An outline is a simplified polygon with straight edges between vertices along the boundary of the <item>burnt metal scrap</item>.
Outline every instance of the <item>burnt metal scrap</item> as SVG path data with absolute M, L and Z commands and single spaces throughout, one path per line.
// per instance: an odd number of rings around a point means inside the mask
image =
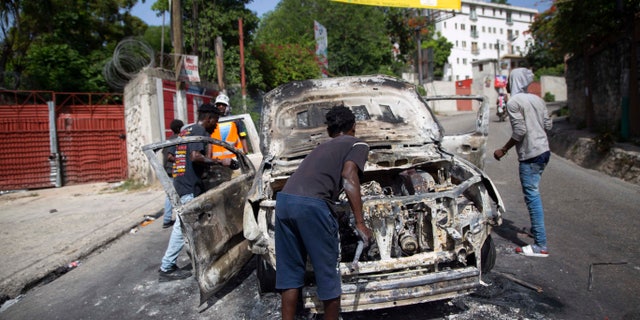
M 355 223 L 344 193 L 334 208 L 340 224 L 341 256 L 340 270 L 343 282 L 342 311 L 355 311 L 376 309 L 443 299 L 469 294 L 482 285 L 481 274 L 491 269 L 495 260 L 495 250 L 490 235 L 492 227 L 500 224 L 504 207 L 501 199 L 491 180 L 479 169 L 483 164 L 489 116 L 486 98 L 478 96 L 447 96 L 440 99 L 472 99 L 480 102 L 476 128 L 473 132 L 453 137 L 444 136 L 442 128 L 428 104 L 434 98 L 424 99 L 418 95 L 413 85 L 387 76 L 363 76 L 312 80 L 290 83 L 266 94 L 261 123 L 261 150 L 265 156 L 250 191 L 244 215 L 244 234 L 250 243 L 250 249 L 265 262 L 257 267 L 261 291 L 272 289 L 275 263 L 273 226 L 276 195 L 309 152 L 319 144 L 329 139 L 324 122 L 324 114 L 332 105 L 346 105 L 356 114 L 356 135 L 370 145 L 370 151 L 362 179 L 363 210 L 365 222 L 374 234 L 375 243 L 365 249 L 358 242 L 359 238 L 353 233 Z M 303 303 L 312 312 L 322 312 L 322 303 L 315 297 L 315 285 L 303 287 Z

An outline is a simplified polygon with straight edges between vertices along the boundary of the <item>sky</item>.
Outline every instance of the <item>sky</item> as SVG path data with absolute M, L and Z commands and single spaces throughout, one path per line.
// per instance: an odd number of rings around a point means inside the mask
M 158 26 L 162 24 L 162 17 L 156 17 L 156 13 L 150 9 L 151 6 L 156 0 L 145 0 L 145 4 L 139 0 L 137 5 L 132 9 L 132 14 L 139 17 L 148 24 Z M 256 13 L 259 18 L 265 13 L 273 10 L 279 1 L 280 0 L 254 0 L 246 6 L 250 10 Z M 509 0 L 510 5 L 524 7 L 535 9 L 541 12 L 547 9 L 551 5 L 552 1 L 550 0 Z M 165 19 L 165 23 L 169 24 L 169 18 L 168 15 Z

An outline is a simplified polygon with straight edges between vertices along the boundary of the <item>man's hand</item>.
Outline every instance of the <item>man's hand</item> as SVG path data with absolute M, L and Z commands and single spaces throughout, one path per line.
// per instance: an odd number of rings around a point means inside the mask
M 494 158 L 499 161 L 501 161 L 499 160 L 507 154 L 507 152 L 503 149 L 496 149 L 494 152 Z
M 356 232 L 358 237 L 364 242 L 365 246 L 365 247 L 370 245 L 372 241 L 373 237 L 373 233 L 372 232 L 363 222 L 359 223 L 356 223 Z

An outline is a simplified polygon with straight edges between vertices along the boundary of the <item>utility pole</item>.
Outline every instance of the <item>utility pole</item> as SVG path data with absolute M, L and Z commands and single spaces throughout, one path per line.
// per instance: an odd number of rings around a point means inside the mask
M 216 60 L 218 84 L 219 88 L 221 92 L 226 93 L 226 90 L 223 77 L 224 73 L 223 50 L 223 46 L 222 37 L 218 36 L 215 41 L 214 47 L 215 47 Z
M 183 48 L 182 25 L 182 19 L 181 0 L 171 0 L 171 23 L 173 35 L 174 59 L 174 64 L 176 88 L 175 99 L 176 97 L 175 109 L 177 110 L 177 114 L 176 118 L 183 120 L 186 124 L 188 117 L 187 118 L 186 96 L 184 90 L 184 83 L 179 78 L 182 64 Z
M 238 19 L 239 31 L 240 53 L 240 59 L 241 79 L 242 99 L 243 113 L 246 113 L 246 91 L 245 74 L 244 51 L 243 25 L 242 17 Z
M 500 59 L 500 47 L 499 40 L 496 40 L 497 59 L 496 66 L 496 70 L 495 75 L 497 76 L 501 74 Z
M 182 55 L 183 55 L 182 23 L 182 19 L 181 0 L 172 0 L 171 15 L 171 21 L 173 37 L 174 57 L 174 62 L 176 82 L 176 89 L 181 89 L 178 87 L 180 82 L 179 79 Z

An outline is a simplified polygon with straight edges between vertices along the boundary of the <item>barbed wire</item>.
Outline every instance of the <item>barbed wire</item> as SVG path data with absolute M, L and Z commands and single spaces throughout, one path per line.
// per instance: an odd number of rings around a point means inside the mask
M 123 89 L 129 81 L 135 77 L 143 68 L 155 67 L 155 51 L 145 42 L 135 38 L 126 38 L 118 43 L 115 49 L 112 57 L 105 65 L 103 69 L 103 75 L 107 83 L 112 87 L 116 89 Z

